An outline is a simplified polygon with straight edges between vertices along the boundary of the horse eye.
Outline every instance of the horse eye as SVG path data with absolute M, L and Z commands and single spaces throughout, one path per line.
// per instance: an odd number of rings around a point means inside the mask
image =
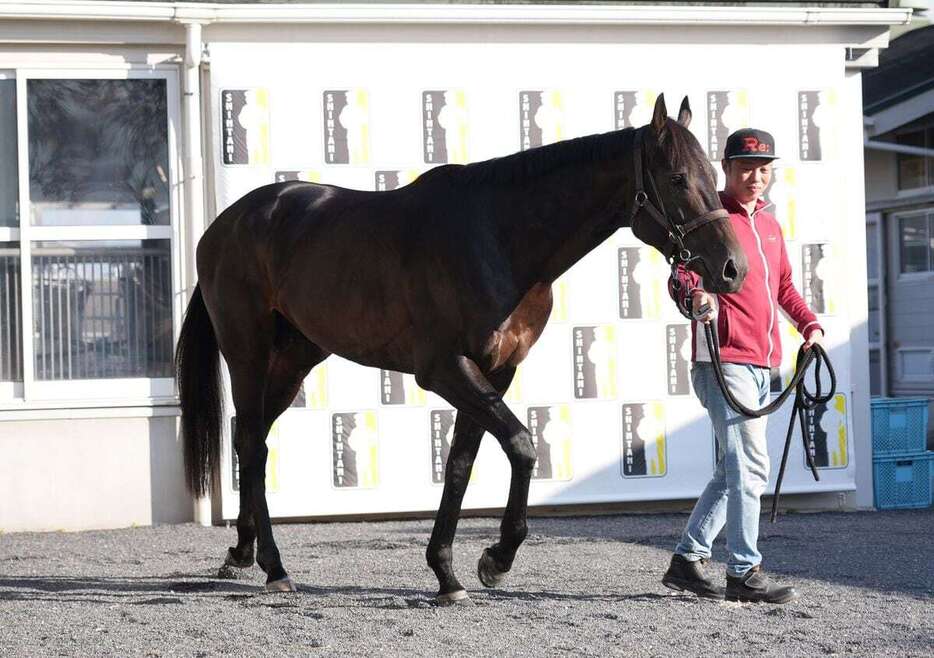
M 671 175 L 670 181 L 673 186 L 681 187 L 685 187 L 687 178 L 684 174 L 679 173 Z

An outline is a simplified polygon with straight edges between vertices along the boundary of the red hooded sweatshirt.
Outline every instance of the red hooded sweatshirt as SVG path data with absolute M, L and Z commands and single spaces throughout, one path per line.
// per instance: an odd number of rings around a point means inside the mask
M 763 367 L 778 367 L 782 357 L 778 317 L 778 308 L 783 309 L 794 322 L 799 333 L 807 340 L 812 332 L 822 328 L 802 297 L 792 284 L 792 273 L 780 226 L 774 216 L 764 210 L 769 204 L 760 198 L 751 217 L 738 201 L 720 191 L 721 202 L 729 214 L 736 236 L 747 257 L 748 272 L 741 290 L 736 293 L 713 295 L 717 309 L 717 326 L 723 362 L 750 364 Z M 679 264 L 676 275 L 682 286 L 677 292 L 672 285 L 675 276 L 669 279 L 669 293 L 682 310 L 691 311 L 691 294 L 694 289 L 703 287 L 701 277 Z M 692 361 L 711 361 L 701 323 L 692 321 Z

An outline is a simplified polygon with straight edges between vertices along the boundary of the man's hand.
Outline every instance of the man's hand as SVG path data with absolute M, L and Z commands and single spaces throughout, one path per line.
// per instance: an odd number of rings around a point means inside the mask
M 692 309 L 695 319 L 706 324 L 710 322 L 715 316 L 713 298 L 705 291 L 701 289 L 695 289 L 692 293 Z M 706 305 L 708 310 L 703 314 L 699 316 L 699 311 Z
M 815 329 L 810 335 L 809 339 L 805 343 L 803 347 L 805 351 L 809 350 L 814 344 L 818 344 L 822 345 L 823 338 L 824 336 L 823 331 L 819 329 Z

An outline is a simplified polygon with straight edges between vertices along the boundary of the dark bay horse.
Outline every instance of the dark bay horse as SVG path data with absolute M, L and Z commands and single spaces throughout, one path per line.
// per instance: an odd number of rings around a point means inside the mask
M 663 97 L 658 98 L 650 125 L 579 138 L 480 163 L 433 168 L 406 187 L 386 192 L 366 192 L 301 182 L 274 183 L 252 191 L 227 208 L 205 232 L 196 250 L 199 282 L 189 303 L 176 354 L 187 477 L 192 492 L 203 495 L 219 472 L 222 407 L 219 353 L 227 360 L 237 420 L 233 441 L 240 467 L 240 507 L 237 546 L 229 549 L 225 564 L 244 568 L 256 561 L 266 573 L 268 591 L 294 591 L 275 544 L 265 496 L 266 435 L 274 420 L 290 405 L 308 371 L 333 353 L 367 366 L 413 373 L 418 384 L 444 398 L 458 410 L 441 501 L 426 556 L 440 583 L 439 602 L 454 602 L 468 598 L 452 567 L 452 544 L 468 480 L 484 431 L 496 437 L 511 464 L 511 483 L 498 542 L 483 551 L 478 566 L 479 579 L 488 588 L 502 581 L 527 533 L 526 507 L 535 453 L 529 432 L 502 401 L 516 370 L 544 329 L 552 307 L 551 282 L 622 226 L 630 226 L 639 238 L 673 258 L 687 259 L 713 292 L 736 292 L 746 273 L 746 261 L 729 224 L 716 193 L 716 177 L 699 144 L 686 128 L 692 115 L 685 97 L 676 122 L 668 118 Z

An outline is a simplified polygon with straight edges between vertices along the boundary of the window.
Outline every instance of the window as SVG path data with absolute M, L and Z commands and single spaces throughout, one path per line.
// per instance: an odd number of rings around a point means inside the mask
M 870 349 L 869 354 L 870 396 L 879 396 L 883 395 L 882 380 L 882 366 L 880 350 L 876 349 Z
M 0 242 L 0 382 L 22 382 L 22 347 L 20 337 L 21 322 L 20 311 L 21 304 L 20 261 L 19 244 L 12 242 Z
M 0 163 L 5 163 L 0 168 L 0 398 L 15 395 L 23 380 L 22 364 L 21 321 L 21 264 L 18 229 L 18 191 L 16 99 L 16 80 L 9 74 L 0 71 Z
M 927 212 L 905 216 L 901 216 L 898 220 L 900 273 L 907 273 L 928 272 L 934 270 L 934 217 L 934 213 Z
M 898 349 L 898 362 L 900 379 L 914 381 L 925 381 L 934 380 L 934 350 L 922 348 L 917 349 L 911 348 Z
M 920 155 L 898 153 L 897 158 L 898 190 L 906 190 L 934 186 L 934 158 Z M 934 126 L 929 126 L 896 135 L 896 143 L 901 145 L 912 146 L 929 149 L 934 149 Z
M 170 248 L 167 240 L 126 241 L 36 242 L 32 251 L 34 324 L 36 340 L 34 351 L 36 380 L 50 380 L 150 377 L 172 377 L 173 334 L 172 330 Z
M 176 120 L 170 108 L 176 93 L 172 74 L 154 72 L 58 76 L 17 70 L 18 79 L 0 80 L 0 157 L 19 166 L 0 168 L 0 386 L 0 398 L 58 399 L 163 397 L 173 395 L 172 366 L 177 308 L 173 295 L 176 267 L 173 215 L 178 187 L 170 164 L 174 159 L 170 133 Z
M 886 371 L 888 360 L 885 348 L 885 309 L 882 294 L 885 285 L 882 234 L 882 217 L 880 213 L 867 213 L 866 225 L 868 315 L 867 327 L 869 356 L 870 395 L 884 395 L 887 391 L 887 380 Z
M 32 223 L 38 225 L 169 225 L 168 152 L 165 80 L 28 80 L 29 148 L 29 180 Z
M 16 90 L 16 80 L 0 76 L 0 162 L 6 163 L 0 170 L 0 227 L 14 227 L 18 225 L 17 211 L 18 201 L 18 174 L 17 167 L 7 165 L 15 164 L 17 157 Z

